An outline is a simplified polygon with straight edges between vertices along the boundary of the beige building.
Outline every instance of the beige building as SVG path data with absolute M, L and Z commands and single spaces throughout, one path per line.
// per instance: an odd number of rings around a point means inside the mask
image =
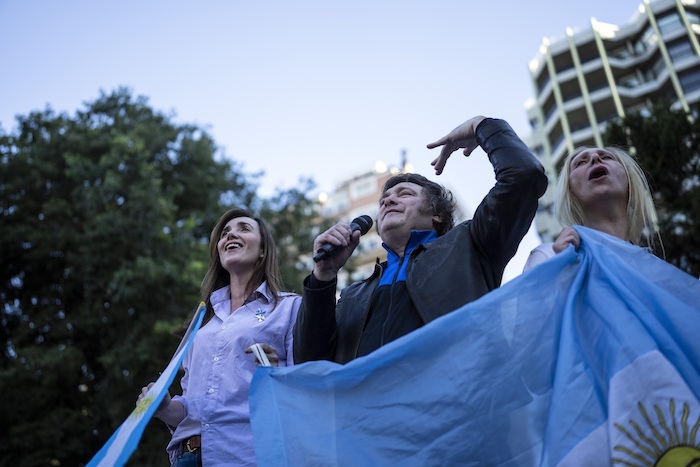
M 391 176 L 403 172 L 413 172 L 413 168 L 405 159 L 405 153 L 400 167 L 394 166 L 390 167 L 378 160 L 371 169 L 351 175 L 339 183 L 330 194 L 323 193 L 319 195 L 320 212 L 323 217 L 345 222 L 349 222 L 362 215 L 368 215 L 375 221 L 378 211 L 378 203 L 383 185 Z M 369 276 L 372 272 L 375 263 L 378 257 L 383 262 L 386 258 L 386 253 L 382 246 L 381 240 L 376 230 L 375 224 L 362 238 L 359 245 L 349 260 L 339 273 L 338 282 L 339 290 L 352 282 Z
M 536 220 L 537 230 L 544 241 L 551 241 L 562 230 L 553 213 L 554 192 L 560 167 L 566 155 L 579 146 L 602 146 L 606 123 L 632 112 L 642 112 L 658 99 L 670 99 L 675 108 L 689 109 L 689 104 L 700 100 L 700 4 L 694 0 L 644 0 L 636 12 L 631 12 L 630 22 L 624 25 L 607 24 L 591 18 L 590 27 L 579 31 L 568 29 L 564 38 L 544 39 L 537 55 L 529 65 L 535 96 L 525 104 L 532 131 L 527 143 L 542 162 L 550 179 L 550 186 L 541 200 Z

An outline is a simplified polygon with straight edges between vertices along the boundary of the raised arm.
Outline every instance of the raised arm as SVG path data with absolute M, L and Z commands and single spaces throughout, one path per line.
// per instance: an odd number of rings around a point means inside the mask
M 486 152 L 494 168 L 496 183 L 478 207 L 468 227 L 472 230 L 481 254 L 499 269 L 504 267 L 517 251 L 517 247 L 529 228 L 537 209 L 539 199 L 546 189 L 547 181 L 543 167 L 529 149 L 515 133 L 508 123 L 502 120 L 477 116 L 468 120 L 441 139 L 428 145 L 429 148 L 443 146 L 441 153 L 433 162 L 437 174 L 441 172 L 451 153 L 460 148 L 464 148 L 463 153 L 468 156 L 479 145 Z

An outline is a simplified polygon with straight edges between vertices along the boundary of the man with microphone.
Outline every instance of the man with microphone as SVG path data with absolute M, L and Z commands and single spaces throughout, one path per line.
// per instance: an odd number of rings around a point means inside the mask
M 335 299 L 337 274 L 359 243 L 364 226 L 360 217 L 353 224 L 339 223 L 319 235 L 314 242 L 315 268 L 304 282 L 302 300 L 294 332 L 294 363 L 316 360 L 326 360 L 345 363 L 362 356 L 482 296 L 500 285 L 504 270 L 530 226 L 547 183 L 543 167 L 505 121 L 477 116 L 467 121 L 439 140 L 428 145 L 430 149 L 442 146 L 440 155 L 431 163 L 440 176 L 449 156 L 460 147 L 466 157 L 479 145 L 487 153 L 495 171 L 496 183 L 476 210 L 472 219 L 454 226 L 454 201 L 451 193 L 442 186 L 416 174 L 399 174 L 386 181 L 380 198 L 376 228 L 387 252 L 387 261 L 376 265 L 372 276 L 343 289 L 337 304 Z

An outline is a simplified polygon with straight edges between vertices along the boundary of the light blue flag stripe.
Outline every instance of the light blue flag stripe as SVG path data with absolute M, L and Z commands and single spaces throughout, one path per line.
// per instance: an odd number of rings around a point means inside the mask
M 170 362 L 146 395 L 129 416 L 117 429 L 101 449 L 88 463 L 88 467 L 107 466 L 121 466 L 125 464 L 138 445 L 144 430 L 167 392 L 178 371 L 183 358 L 201 325 L 206 309 L 205 303 L 201 302 L 191 323 L 185 335 L 181 341 Z
M 311 362 L 287 368 L 257 368 L 250 392 L 251 422 L 259 466 L 448 465 L 634 465 L 634 459 L 645 457 L 650 466 L 667 454 L 680 455 L 685 448 L 700 452 L 700 414 L 700 281 L 639 248 L 593 230 L 577 227 L 582 242 L 578 253 L 572 247 L 493 292 L 345 366 L 329 362 Z

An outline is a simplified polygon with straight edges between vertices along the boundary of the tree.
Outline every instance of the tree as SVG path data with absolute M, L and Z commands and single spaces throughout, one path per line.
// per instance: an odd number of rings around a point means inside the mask
M 73 118 L 48 110 L 17 118 L 18 130 L 0 135 L 0 252 L 3 267 L 0 273 L 0 298 L 5 305 L 0 314 L 0 387 L 3 422 L 1 430 L 0 465 L 12 465 L 20 458 L 23 465 L 82 465 L 92 457 L 132 409 L 142 386 L 153 380 L 169 360 L 179 341 L 172 334 L 199 304 L 199 287 L 208 263 L 208 236 L 217 218 L 232 205 L 278 208 L 278 204 L 257 197 L 257 176 L 247 175 L 230 159 L 216 157 L 216 144 L 206 133 L 193 125 L 176 125 L 168 117 L 150 108 L 145 97 L 133 98 L 127 89 L 120 89 L 89 104 Z M 169 433 L 161 423 L 152 422 L 130 464 L 154 465 L 163 463 Z M 280 199 L 290 196 L 296 206 L 309 206 L 302 190 L 296 189 L 278 193 Z M 290 235 L 280 223 L 277 232 L 283 239 Z M 281 248 L 280 255 L 289 263 L 291 251 Z M 309 213 L 304 209 L 298 222 L 303 225 Z M 297 240 L 310 246 L 311 239 Z
M 316 187 L 312 179 L 301 179 L 298 187 L 286 190 L 279 190 L 270 198 L 262 201 L 260 208 L 262 218 L 269 221 L 280 255 L 280 268 L 287 290 L 294 291 L 300 294 L 304 278 L 308 275 L 313 266 L 311 251 L 314 237 L 334 224 L 334 219 L 317 217 L 317 203 L 306 195 Z
M 650 112 L 630 114 L 620 122 L 614 122 L 609 125 L 605 137 L 607 145 L 635 148 L 638 161 L 647 174 L 659 215 L 660 233 L 666 260 L 695 277 L 700 275 L 700 128 L 698 108 L 694 108 L 690 115 L 681 110 L 671 110 L 669 103 L 660 101 L 653 106 Z

